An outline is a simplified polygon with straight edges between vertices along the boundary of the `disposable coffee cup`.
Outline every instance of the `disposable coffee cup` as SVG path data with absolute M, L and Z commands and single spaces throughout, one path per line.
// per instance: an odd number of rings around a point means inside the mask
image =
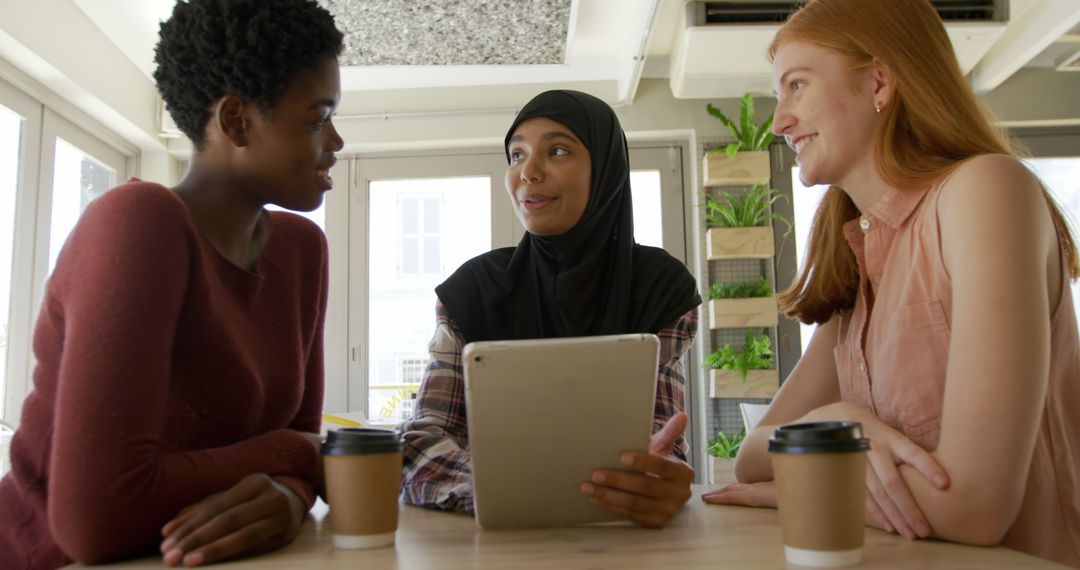
M 330 509 L 330 520 L 334 547 L 346 549 L 365 549 L 394 545 L 398 519 L 398 498 L 402 474 L 402 446 L 399 432 L 391 430 L 349 427 L 329 431 L 321 449 L 323 457 L 327 499 Z
M 848 566 L 861 563 L 864 533 L 866 453 L 870 442 L 862 436 L 861 424 L 854 422 L 820 422 L 788 425 L 778 428 L 767 445 L 772 459 L 786 560 L 801 566 L 824 567 Z

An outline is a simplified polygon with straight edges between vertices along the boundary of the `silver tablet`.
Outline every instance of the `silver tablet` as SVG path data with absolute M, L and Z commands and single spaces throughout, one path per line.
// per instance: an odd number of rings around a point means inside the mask
M 480 342 L 468 344 L 463 351 L 466 403 L 477 523 L 485 529 L 566 526 L 620 519 L 595 505 L 578 490 L 597 467 L 624 469 L 619 460 L 622 451 L 649 449 L 658 367 L 659 339 L 650 333 L 577 338 Z

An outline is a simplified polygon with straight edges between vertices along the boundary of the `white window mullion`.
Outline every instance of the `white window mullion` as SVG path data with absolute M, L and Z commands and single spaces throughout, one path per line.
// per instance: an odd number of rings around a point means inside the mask
M 22 402 L 29 390 L 33 362 L 31 341 L 34 316 L 33 306 L 33 282 L 30 278 L 34 273 L 34 238 L 36 230 L 37 191 L 39 186 L 42 134 L 43 106 L 25 94 L 0 80 L 0 103 L 23 118 L 20 136 L 14 222 L 12 230 L 12 251 L 11 266 L 0 271 L 10 271 L 9 311 L 7 316 L 9 328 L 5 362 L 0 361 L 5 373 L 4 388 L 0 394 L 3 398 L 0 416 L 7 423 L 17 425 L 20 421 Z

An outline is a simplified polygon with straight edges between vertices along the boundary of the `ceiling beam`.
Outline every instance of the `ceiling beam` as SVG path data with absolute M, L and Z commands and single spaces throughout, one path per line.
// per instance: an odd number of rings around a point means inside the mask
M 1060 37 L 1080 22 L 1080 3 L 1075 0 L 1038 0 L 1016 19 L 1010 22 L 1002 35 L 971 72 L 972 88 L 979 93 L 986 93 L 996 88 Z
M 32 2 L 0 1 L 0 57 L 44 87 L 47 93 L 31 93 L 58 112 L 64 113 L 63 103 L 58 109 L 51 101 L 53 94 L 77 110 L 70 119 L 130 157 L 138 150 L 165 151 L 165 142 L 157 135 L 158 99 L 154 85 L 93 23 L 71 0 L 36 0 Z M 80 120 L 83 114 L 89 116 L 96 124 Z M 104 125 L 106 133 L 97 129 L 97 124 Z

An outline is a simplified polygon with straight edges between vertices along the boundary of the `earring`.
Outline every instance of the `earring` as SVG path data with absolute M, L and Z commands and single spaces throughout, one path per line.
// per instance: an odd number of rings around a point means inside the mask
M 880 114 L 881 112 L 881 107 L 879 103 L 875 102 L 875 109 L 876 113 Z

